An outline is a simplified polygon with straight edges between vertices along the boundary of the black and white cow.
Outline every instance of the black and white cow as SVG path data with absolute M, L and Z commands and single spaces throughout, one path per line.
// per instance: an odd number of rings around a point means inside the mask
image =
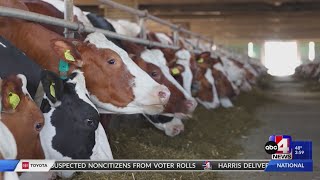
M 40 135 L 41 142 L 45 155 L 46 159 L 73 159 L 112 160 L 113 158 L 106 134 L 102 126 L 99 122 L 99 115 L 97 109 L 89 99 L 88 92 L 85 85 L 85 79 L 82 72 L 75 70 L 67 79 L 63 80 L 53 72 L 43 70 L 8 41 L 0 36 L 0 77 L 5 77 L 12 73 L 25 75 L 28 81 L 27 88 L 32 98 L 35 96 L 38 86 L 41 82 L 44 92 L 41 108 L 45 118 L 45 123 Z M 68 177 L 73 173 L 65 173 L 61 176 Z

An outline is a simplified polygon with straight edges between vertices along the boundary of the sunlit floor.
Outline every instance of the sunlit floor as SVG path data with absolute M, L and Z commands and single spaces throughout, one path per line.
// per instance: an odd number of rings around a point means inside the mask
M 301 64 L 301 62 L 298 57 L 298 49 L 297 42 L 294 41 L 290 42 L 273 41 L 272 41 L 265 42 L 264 48 L 265 50 L 265 59 L 264 63 L 267 68 L 269 69 L 268 73 L 274 76 L 286 76 L 294 74 L 295 70 L 295 68 Z

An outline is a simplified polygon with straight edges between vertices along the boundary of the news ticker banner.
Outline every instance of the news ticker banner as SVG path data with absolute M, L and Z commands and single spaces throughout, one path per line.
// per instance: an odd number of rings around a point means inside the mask
M 287 172 L 307 172 L 313 170 L 313 164 L 312 160 L 239 160 L 124 160 L 102 161 L 75 160 L 69 161 L 39 160 L 0 160 L 0 171 L 31 172 L 65 171 L 95 171 L 93 172 L 102 171 L 116 172 L 133 171 L 168 171 L 166 172 L 175 171 L 206 171 L 210 172 L 223 171 L 244 171 Z

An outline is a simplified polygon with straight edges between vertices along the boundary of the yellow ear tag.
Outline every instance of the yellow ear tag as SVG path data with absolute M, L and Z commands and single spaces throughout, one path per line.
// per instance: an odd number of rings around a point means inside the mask
M 69 61 L 75 61 L 74 57 L 72 56 L 70 50 L 66 50 L 64 53 L 65 59 Z
M 50 88 L 50 92 L 51 96 L 56 97 L 55 92 L 55 91 L 54 87 L 55 83 L 51 83 Z
M 9 95 L 8 99 L 9 97 L 9 103 L 12 107 L 13 109 L 17 109 L 16 108 L 20 102 L 20 99 L 18 95 L 14 93 L 10 92 Z
M 177 68 L 172 68 L 171 71 L 173 75 L 175 75 L 180 74 L 180 70 Z
M 205 59 L 201 58 L 196 61 L 199 63 L 203 63 L 205 61 L 203 60 Z

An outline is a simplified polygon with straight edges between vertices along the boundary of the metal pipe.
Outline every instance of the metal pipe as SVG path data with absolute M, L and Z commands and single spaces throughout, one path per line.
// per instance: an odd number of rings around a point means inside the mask
M 64 14 L 64 20 L 68 21 L 73 22 L 73 16 L 74 18 L 73 9 L 73 0 L 64 0 L 65 9 Z M 65 28 L 64 31 L 65 38 L 74 38 L 74 33 L 67 28 Z
M 139 37 L 146 40 L 147 38 L 146 30 L 145 25 L 145 18 L 143 17 L 139 17 L 139 26 L 141 27 L 141 31 Z
M 179 44 L 179 31 L 178 30 L 174 30 L 173 33 L 173 41 L 174 45 L 178 46 Z
M 140 39 L 138 38 L 130 37 L 119 34 L 107 30 L 86 26 L 82 25 L 84 24 L 73 22 L 69 22 L 62 19 L 52 17 L 39 14 L 31 12 L 18 9 L 11 8 L 0 6 L 0 16 L 2 16 L 16 18 L 22 19 L 35 22 L 48 24 L 66 28 L 77 31 L 83 31 L 88 33 L 99 32 L 111 38 L 130 41 L 140 44 L 146 45 L 149 46 L 155 46 L 164 48 L 179 49 L 179 47 L 175 46 L 167 45 L 152 41 Z

